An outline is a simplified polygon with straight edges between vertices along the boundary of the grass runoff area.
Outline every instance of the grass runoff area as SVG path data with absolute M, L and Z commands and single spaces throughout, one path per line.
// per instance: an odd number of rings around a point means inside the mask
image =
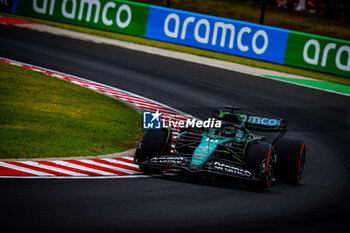
M 35 158 L 101 155 L 123 151 L 136 147 L 138 141 L 142 135 L 142 116 L 129 106 L 121 102 L 107 96 L 69 82 L 48 76 L 48 75 L 0 62 L 0 159 L 13 158 Z

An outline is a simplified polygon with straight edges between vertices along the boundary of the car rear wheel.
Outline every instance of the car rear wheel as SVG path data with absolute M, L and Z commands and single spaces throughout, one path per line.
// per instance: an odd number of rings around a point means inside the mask
M 253 176 L 258 177 L 258 181 L 255 184 L 257 188 L 261 189 L 265 189 L 270 187 L 272 183 L 273 175 L 273 167 L 274 169 L 273 162 L 273 152 L 272 147 L 270 144 L 263 142 L 259 142 L 257 143 L 253 143 L 248 146 L 247 151 L 245 155 L 245 161 L 246 167 L 249 171 L 253 172 Z
M 306 148 L 306 143 L 300 140 L 285 138 L 283 138 L 279 140 L 278 139 L 275 149 L 277 155 L 276 170 L 276 178 L 281 181 L 288 183 L 300 183 L 304 169 L 305 162 Z
M 170 143 L 172 136 L 172 131 L 168 128 L 164 128 L 162 129 L 149 129 L 145 131 L 142 141 L 140 142 L 136 151 L 134 159 L 135 163 L 145 161 L 155 157 L 170 153 L 170 147 L 171 149 Z M 140 165 L 140 170 L 146 174 L 157 174 L 161 173 L 164 169 L 144 165 Z

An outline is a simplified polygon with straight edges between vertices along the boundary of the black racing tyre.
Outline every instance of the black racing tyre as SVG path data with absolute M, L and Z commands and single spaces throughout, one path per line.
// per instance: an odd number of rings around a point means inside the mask
M 148 129 L 144 134 L 143 138 L 138 147 L 135 154 L 135 159 L 134 157 L 135 162 L 140 161 L 140 162 L 165 154 L 169 154 L 171 146 L 170 143 L 172 137 L 172 133 L 170 129 L 166 128 L 160 129 Z M 164 169 L 151 167 L 143 165 L 140 165 L 140 170 L 147 174 L 161 173 Z
M 305 161 L 306 149 L 306 145 L 304 141 L 293 139 L 286 138 L 282 138 L 277 141 L 275 148 L 275 151 L 277 155 L 276 170 L 276 178 L 282 182 L 291 183 L 300 183 L 304 169 Z
M 259 179 L 257 183 L 255 183 L 256 187 L 260 189 L 265 189 L 271 187 L 274 172 L 274 168 L 272 160 L 272 155 L 273 151 L 271 145 L 265 142 L 259 142 L 248 145 L 247 151 L 245 155 L 245 164 L 247 169 L 252 172 L 254 176 L 258 177 Z

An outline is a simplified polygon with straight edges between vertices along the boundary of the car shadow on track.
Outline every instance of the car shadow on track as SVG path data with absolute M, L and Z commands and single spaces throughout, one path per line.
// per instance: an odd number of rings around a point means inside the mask
M 187 183 L 199 185 L 215 187 L 237 190 L 255 192 L 268 192 L 270 189 L 262 189 L 258 187 L 252 183 L 247 181 L 243 181 L 239 179 L 217 176 L 198 174 L 191 175 L 181 172 L 164 172 L 160 175 L 155 175 L 151 177 L 155 177 L 154 178 L 167 180 L 177 182 Z

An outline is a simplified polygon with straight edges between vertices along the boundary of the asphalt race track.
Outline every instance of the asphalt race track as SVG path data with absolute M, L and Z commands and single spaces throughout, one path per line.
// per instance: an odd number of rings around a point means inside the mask
M 287 116 L 290 121 L 289 137 L 303 138 L 307 143 L 307 160 L 303 179 L 301 185 L 275 184 L 267 191 L 257 192 L 239 184 L 215 182 L 180 176 L 172 176 L 128 179 L 0 179 L 1 214 L 0 221 L 2 228 L 11 231 L 56 232 L 342 232 L 350 226 L 349 178 L 350 166 L 349 160 L 350 138 L 349 122 L 350 97 L 320 91 L 211 67 L 105 45 L 55 36 L 17 27 L 0 25 L 0 56 L 68 73 L 113 86 L 153 99 L 203 118 L 208 117 L 210 107 L 221 107 L 226 104 L 235 105 L 265 114 Z

